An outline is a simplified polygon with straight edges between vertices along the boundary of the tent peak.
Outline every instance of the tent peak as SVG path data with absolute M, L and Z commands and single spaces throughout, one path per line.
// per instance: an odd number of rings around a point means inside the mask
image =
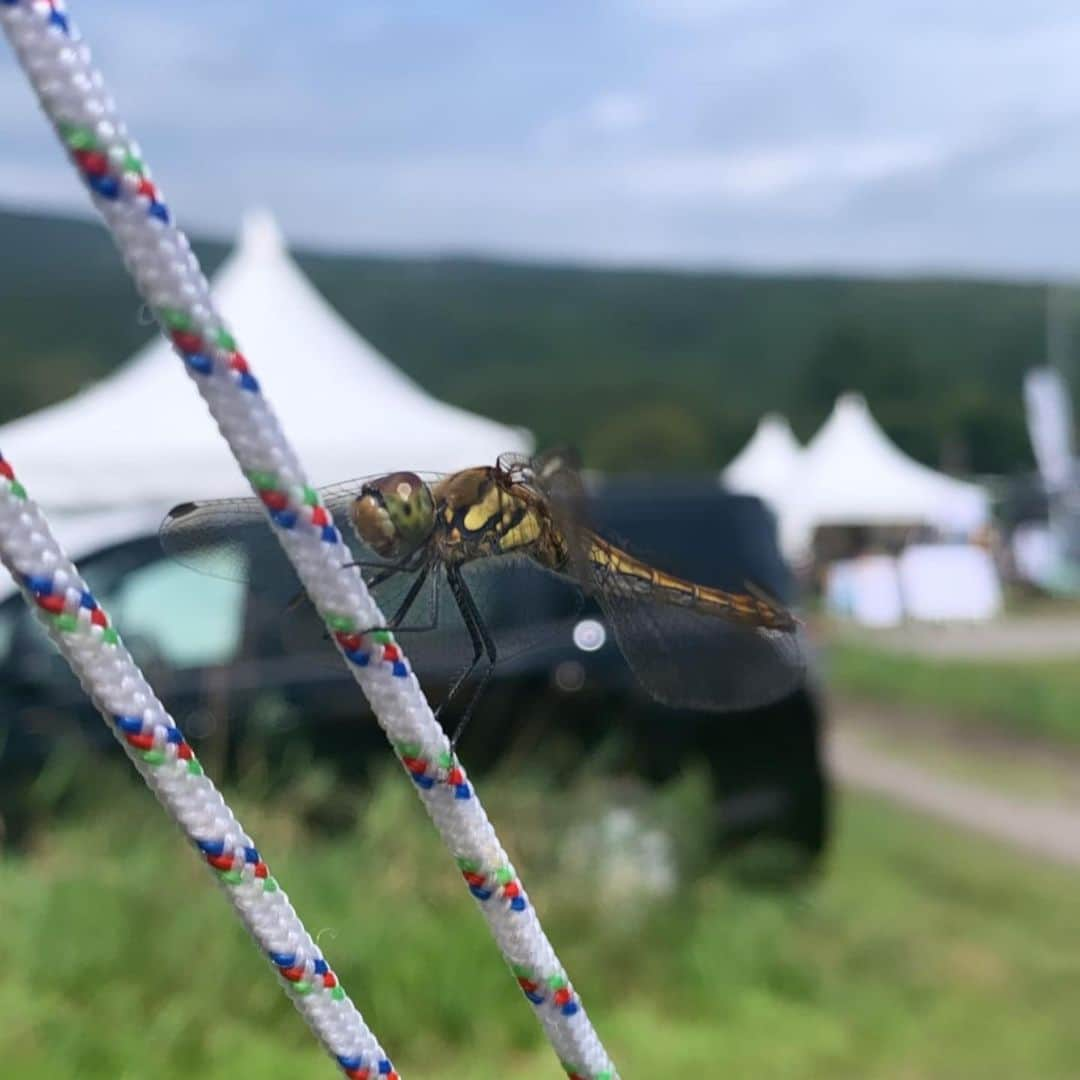
M 868 404 L 865 397 L 861 392 L 855 391 L 846 391 L 837 397 L 834 407 L 834 411 L 851 411 L 869 412 Z
M 279 254 L 286 249 L 285 238 L 273 214 L 267 208 L 255 207 L 246 211 L 242 220 L 237 246 L 240 251 L 260 258 L 270 255 Z
M 791 426 L 789 421 L 783 413 L 776 411 L 771 411 L 762 415 L 758 422 L 757 428 L 764 431 L 777 432 L 784 432 L 791 433 Z
M 754 494 L 762 498 L 776 510 L 787 496 L 802 450 L 786 419 L 781 413 L 773 412 L 765 415 L 760 419 L 752 437 L 722 474 L 723 482 L 732 490 Z

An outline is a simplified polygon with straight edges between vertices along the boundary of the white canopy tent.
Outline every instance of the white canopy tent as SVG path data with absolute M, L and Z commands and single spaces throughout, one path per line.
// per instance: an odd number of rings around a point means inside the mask
M 960 481 L 915 462 L 892 443 L 873 418 L 864 399 L 855 393 L 839 397 L 829 418 L 805 448 L 780 512 L 782 546 L 790 558 L 806 554 L 815 528 L 832 525 L 932 526 L 948 534 L 970 533 L 989 519 L 988 495 L 977 485 Z
M 360 475 L 404 469 L 442 471 L 491 462 L 504 451 L 529 452 L 533 440 L 526 431 L 505 426 L 434 399 L 363 340 L 311 285 L 287 252 L 276 225 L 268 215 L 259 212 L 246 218 L 238 246 L 213 280 L 214 296 L 315 484 L 321 485 Z M 0 427 L 0 446 L 17 467 L 34 498 L 49 510 L 81 511 L 134 506 L 164 507 L 189 499 L 246 494 L 247 485 L 170 346 L 158 336 L 109 377 L 69 399 Z
M 779 517 L 791 490 L 793 478 L 802 454 L 802 448 L 796 439 L 786 418 L 779 414 L 771 413 L 761 418 L 752 437 L 724 471 L 722 477 L 724 485 L 733 491 L 759 496 Z

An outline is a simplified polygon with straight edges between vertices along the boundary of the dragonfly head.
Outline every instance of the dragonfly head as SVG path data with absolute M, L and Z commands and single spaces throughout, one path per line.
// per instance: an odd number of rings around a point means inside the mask
M 408 472 L 396 472 L 363 484 L 360 496 L 353 502 L 350 512 L 353 525 L 361 540 L 385 558 L 402 558 L 415 550 L 428 540 L 435 526 L 435 504 L 430 488 L 418 475 Z

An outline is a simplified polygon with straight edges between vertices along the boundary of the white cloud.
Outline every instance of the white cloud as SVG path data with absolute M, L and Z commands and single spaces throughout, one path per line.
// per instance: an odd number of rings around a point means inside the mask
M 626 182 L 637 194 L 669 201 L 698 200 L 771 201 L 800 191 L 826 197 L 831 203 L 853 185 L 932 164 L 941 155 L 932 145 L 883 141 L 851 142 L 825 141 L 811 144 L 778 146 L 736 152 L 669 155 L 629 162 L 626 169 Z

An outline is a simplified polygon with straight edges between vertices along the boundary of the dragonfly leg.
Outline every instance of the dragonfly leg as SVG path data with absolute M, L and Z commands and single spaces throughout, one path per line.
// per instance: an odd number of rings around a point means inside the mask
M 446 697 L 435 712 L 436 719 L 440 718 L 447 707 L 454 701 L 462 687 L 476 669 L 484 655 L 486 631 L 482 627 L 479 613 L 458 568 L 448 564 L 446 568 L 447 581 L 473 645 L 474 653 L 471 663 L 457 678 Z
M 413 606 L 425 582 L 430 580 L 432 588 L 432 610 L 430 620 L 422 624 L 412 625 L 407 628 L 409 632 L 421 632 L 435 629 L 438 623 L 439 605 L 439 594 L 435 578 L 430 576 L 431 566 L 427 565 L 420 573 L 392 617 L 383 626 L 374 626 L 358 631 L 363 635 L 385 630 L 396 631 L 400 629 L 401 624 Z
M 428 557 L 428 549 L 426 545 L 411 552 L 398 562 L 394 563 L 360 559 L 342 564 L 341 570 L 359 566 L 363 570 L 374 570 L 381 571 L 366 582 L 369 586 L 382 583 L 395 573 L 402 572 L 409 572 L 417 570 Z
M 395 613 L 387 623 L 386 628 L 392 630 L 397 628 L 413 606 L 421 590 L 425 584 L 430 574 L 431 564 L 427 563 L 419 573 L 409 589 Z
M 396 611 L 384 626 L 377 626 L 366 629 L 360 632 L 366 634 L 376 630 L 397 630 L 413 606 L 426 582 L 431 581 L 432 589 L 432 616 L 430 622 L 408 628 L 414 631 L 434 629 L 438 620 L 438 603 L 439 597 L 435 579 L 430 577 L 433 564 L 429 559 L 427 562 L 421 565 L 419 572 Z M 394 574 L 401 572 L 397 569 L 389 569 L 368 583 L 373 588 Z
M 489 664 L 477 684 L 450 738 L 451 752 L 455 751 L 459 741 L 475 709 L 495 672 L 495 658 L 491 656 Z
M 451 588 L 473 640 L 474 650 L 474 659 L 468 670 L 459 678 L 443 706 L 449 703 L 468 677 L 478 666 L 482 654 L 486 654 L 488 664 L 469 699 L 450 739 L 451 749 L 455 748 L 494 673 L 497 657 L 495 644 L 481 616 L 474 599 L 459 571 L 448 566 L 447 573 Z
M 429 620 L 420 624 L 413 624 L 406 628 L 409 633 L 433 630 L 438 626 L 439 616 L 440 591 L 437 585 L 437 576 L 431 573 L 432 565 L 428 565 L 422 573 L 422 577 L 427 577 L 430 583 L 431 601 L 431 614 Z M 401 607 L 392 619 L 386 627 L 395 630 L 400 628 L 400 624 L 408 610 L 402 611 Z

